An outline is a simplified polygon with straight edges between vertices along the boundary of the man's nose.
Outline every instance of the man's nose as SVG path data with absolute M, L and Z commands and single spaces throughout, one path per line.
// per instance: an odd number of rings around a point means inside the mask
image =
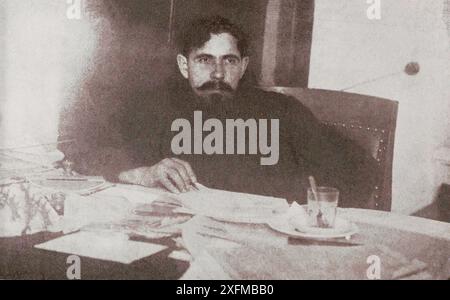
M 224 67 L 222 63 L 219 62 L 214 64 L 214 69 L 211 75 L 212 79 L 215 80 L 223 80 L 225 76 L 225 74 Z

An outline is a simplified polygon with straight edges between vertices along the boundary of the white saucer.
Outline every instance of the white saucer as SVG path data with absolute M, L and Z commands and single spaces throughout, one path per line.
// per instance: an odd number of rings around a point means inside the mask
M 335 226 L 334 228 L 325 228 L 311 227 L 306 224 L 306 215 L 302 212 L 295 214 L 291 211 L 289 213 L 272 219 L 267 223 L 272 229 L 292 237 L 297 237 L 313 239 L 323 239 L 346 238 L 350 237 L 358 232 L 358 227 L 353 223 L 341 218 L 336 217 Z M 300 206 L 299 208 L 303 210 Z
M 224 214 L 222 215 L 218 214 L 216 215 L 210 215 L 211 218 L 216 220 L 219 221 L 231 223 L 255 224 L 265 224 L 267 221 L 271 216 L 252 215 L 246 214 L 233 214 L 235 215 L 228 214 Z

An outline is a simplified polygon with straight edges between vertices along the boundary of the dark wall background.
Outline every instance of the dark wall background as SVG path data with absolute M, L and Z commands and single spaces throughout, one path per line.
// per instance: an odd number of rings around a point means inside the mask
M 97 33 L 97 49 L 90 63 L 90 67 L 85 73 L 79 88 L 72 101 L 66 105 L 61 114 L 60 131 L 60 140 L 75 138 L 79 141 L 86 139 L 95 140 L 98 144 L 112 137 L 108 134 L 116 132 L 111 128 L 110 118 L 117 115 L 138 100 L 151 94 L 152 90 L 167 80 L 173 73 L 174 59 L 167 40 L 169 30 L 170 0 L 91 0 L 86 2 L 86 10 Z
M 282 0 L 281 11 L 281 16 L 279 24 L 278 44 L 277 63 L 274 77 L 276 85 L 287 86 L 308 87 L 310 58 L 314 17 L 314 0 Z
M 86 8 L 93 22 L 97 24 L 98 44 L 96 53 L 92 60 L 90 69 L 86 70 L 79 90 L 71 103 L 68 103 L 61 114 L 60 139 L 83 138 L 98 132 L 93 138 L 98 141 L 104 132 L 111 132 L 108 120 L 138 99 L 151 95 L 152 90 L 169 80 L 180 79 L 176 64 L 176 52 L 173 41 L 168 38 L 177 34 L 189 20 L 198 16 L 219 14 L 229 18 L 243 26 L 249 34 L 255 38 L 252 42 L 252 66 L 247 77 L 253 78 L 255 82 L 260 66 L 264 29 L 264 17 L 266 0 L 173 0 L 90 0 L 86 2 Z
M 96 84 L 107 81 L 130 88 L 151 87 L 161 83 L 174 72 L 178 75 L 175 63 L 176 52 L 174 38 L 183 28 L 185 24 L 195 17 L 219 14 L 228 18 L 242 26 L 251 38 L 251 44 L 252 62 L 250 70 L 253 77 L 257 77 L 261 68 L 261 61 L 267 0 L 155 0 L 99 0 L 89 2 L 88 10 L 95 16 L 105 18 L 110 24 L 110 31 L 101 32 L 98 53 L 95 59 L 96 64 L 93 76 Z
M 98 46 L 90 68 L 86 71 L 79 90 L 61 114 L 61 138 L 84 138 L 97 132 L 96 141 L 100 140 L 105 132 L 111 132 L 109 120 L 111 116 L 117 115 L 137 99 L 148 97 L 154 88 L 169 80 L 180 77 L 176 65 L 173 39 L 188 21 L 199 16 L 220 14 L 241 25 L 251 38 L 251 62 L 246 79 L 256 85 L 260 78 L 265 26 L 265 19 L 268 0 L 90 0 L 86 0 L 86 9 L 97 27 L 98 37 Z M 275 77 L 277 85 L 288 85 L 307 86 L 312 26 L 313 0 L 280 0 L 281 4 L 278 45 L 272 45 L 278 49 L 277 65 Z

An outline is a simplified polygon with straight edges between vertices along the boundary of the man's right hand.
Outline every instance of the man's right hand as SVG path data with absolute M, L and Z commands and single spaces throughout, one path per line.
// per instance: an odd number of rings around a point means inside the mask
M 119 176 L 121 180 L 130 183 L 138 184 L 143 186 L 155 188 L 156 187 L 163 187 L 173 193 L 181 193 L 190 191 L 194 189 L 197 179 L 195 174 L 189 163 L 176 158 L 169 158 L 163 160 L 157 164 L 150 167 L 144 167 L 123 173 Z

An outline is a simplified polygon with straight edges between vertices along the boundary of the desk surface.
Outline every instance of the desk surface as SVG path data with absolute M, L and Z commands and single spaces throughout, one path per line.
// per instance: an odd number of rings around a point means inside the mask
M 62 235 L 58 233 L 43 233 L 25 237 L 7 238 L 0 238 L 0 279 L 61 280 L 67 279 L 66 273 L 69 266 L 67 263 L 68 254 L 51 252 L 41 250 L 34 248 L 34 245 L 56 238 Z M 102 280 L 106 279 L 115 280 L 123 279 L 150 280 L 168 280 L 179 279 L 188 268 L 189 263 L 168 258 L 168 256 L 175 248 L 174 242 L 170 240 L 159 240 L 151 243 L 159 243 L 168 247 L 168 249 L 156 254 L 138 261 L 129 265 L 81 257 L 81 272 L 83 280 Z
M 356 209 L 340 209 L 341 216 L 357 223 L 361 231 L 355 238 L 367 243 L 384 245 L 404 255 L 410 259 L 418 259 L 428 264 L 430 271 L 435 278 L 450 278 L 450 224 L 414 217 L 385 212 Z M 0 238 L 0 279 L 66 279 L 67 265 L 68 254 L 52 252 L 36 249 L 34 246 L 61 236 L 61 233 L 40 233 L 27 236 L 8 238 Z M 191 266 L 188 262 L 173 259 L 169 258 L 169 254 L 178 249 L 173 240 L 169 238 L 150 241 L 167 246 L 166 250 L 127 265 L 81 257 L 82 279 L 180 279 Z M 255 225 L 253 232 L 251 226 L 248 236 L 260 234 L 267 239 L 279 237 L 266 225 Z M 131 186 L 125 186 L 127 195 L 131 194 L 131 190 L 137 189 L 145 195 L 154 195 L 161 192 L 157 190 Z M 28 163 L 21 167 L 13 160 L 12 165 L 16 168 L 20 167 L 17 172 L 22 173 L 29 168 Z M 95 195 L 103 194 L 105 198 L 118 196 L 104 191 Z M 244 228 L 246 225 L 235 225 Z M 4 220 L 0 214 L 0 222 Z
M 450 278 L 450 265 L 450 224 L 413 217 L 384 212 L 355 209 L 340 210 L 343 217 L 356 221 L 362 234 L 355 239 L 361 238 L 374 243 L 380 243 L 397 251 L 412 259 L 417 258 L 429 265 L 431 273 L 437 278 Z M 60 233 L 42 233 L 30 236 L 0 239 L 0 278 L 5 279 L 66 279 L 66 273 L 68 265 L 66 262 L 68 255 L 35 249 L 33 246 L 60 236 Z M 168 258 L 169 254 L 177 248 L 171 239 L 162 240 L 156 242 L 166 245 L 168 249 L 152 256 L 140 260 L 130 265 L 126 265 L 86 258 L 81 258 L 83 279 L 178 279 L 189 269 L 189 263 Z
M 378 244 L 389 247 L 410 259 L 419 259 L 427 264 L 434 278 L 445 279 L 450 278 L 450 224 L 421 218 L 385 212 L 359 209 L 340 209 L 341 216 L 358 224 L 360 232 L 354 239 L 361 240 L 365 243 Z M 36 249 L 34 246 L 62 235 L 58 233 L 41 233 L 28 236 L 9 238 L 0 238 L 0 279 L 65 279 L 68 266 L 66 261 L 69 255 Z M 171 238 L 150 241 L 167 246 L 166 250 L 127 265 L 81 257 L 82 279 L 180 279 L 191 266 L 188 262 L 169 258 L 169 254 L 178 248 Z M 255 234 L 261 234 L 268 238 L 277 237 L 267 225 L 255 225 Z M 125 186 L 127 190 L 137 189 L 145 194 L 154 195 L 161 192 L 148 188 Z M 100 193 L 105 197 L 112 197 L 107 190 Z M 249 236 L 254 235 L 250 228 Z M 244 225 L 234 224 L 238 226 L 247 227 Z

